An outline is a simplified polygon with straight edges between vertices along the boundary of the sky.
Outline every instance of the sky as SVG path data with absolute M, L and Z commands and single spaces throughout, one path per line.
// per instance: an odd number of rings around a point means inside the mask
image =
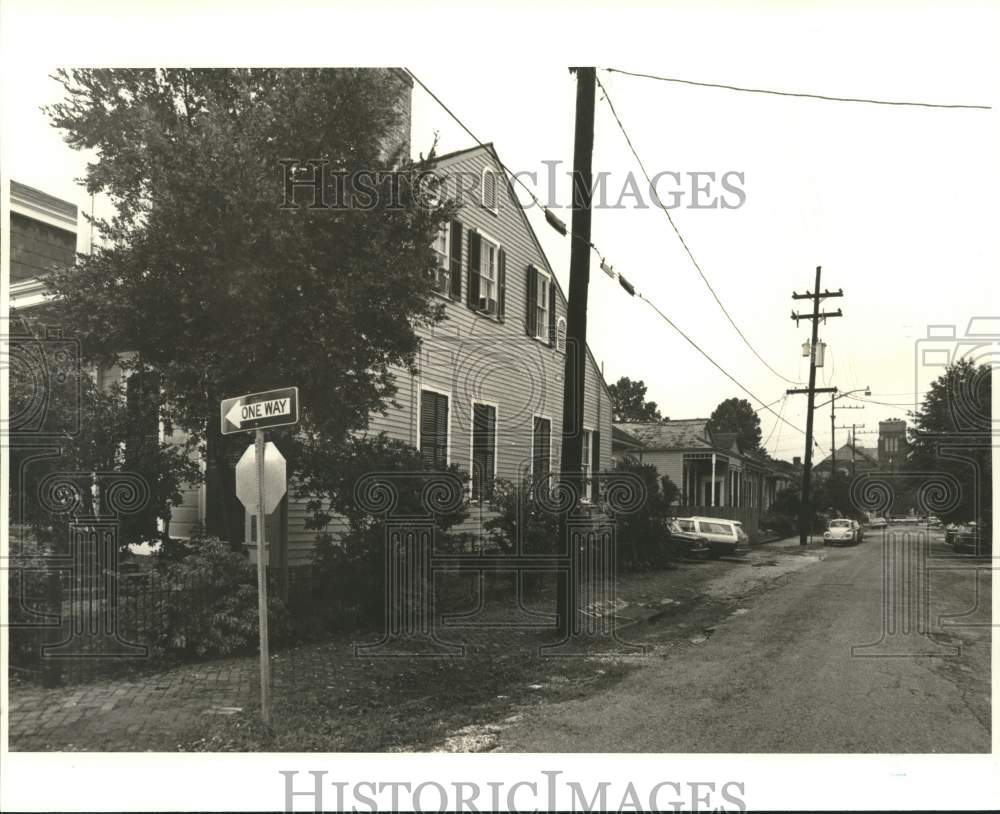
M 819 327 L 827 356 L 816 382 L 845 391 L 872 387 L 865 409 L 838 411 L 836 425 L 863 423 L 870 433 L 886 418 L 903 417 L 934 372 L 921 365 L 921 341 L 933 324 L 965 334 L 970 317 L 995 316 L 997 156 L 997 110 L 948 110 L 846 103 L 742 93 L 655 81 L 597 71 L 649 173 L 680 172 L 681 186 L 665 176 L 660 192 L 683 191 L 671 215 L 709 282 L 743 334 L 781 378 L 757 359 L 732 327 L 642 182 L 643 209 L 629 196 L 612 208 L 638 168 L 600 90 L 596 107 L 594 171 L 606 173 L 607 204 L 593 213 L 593 240 L 608 261 L 751 394 L 752 398 L 642 302 L 591 265 L 587 338 L 610 383 L 622 376 L 643 380 L 664 415 L 676 419 L 707 416 L 721 400 L 734 396 L 769 405 L 794 427 L 760 410 L 767 449 L 782 459 L 802 454 L 806 396 L 782 396 L 809 375 L 801 350 L 809 323 L 795 324 L 789 314 L 810 308 L 790 295 L 812 289 L 816 265 L 823 268 L 822 287 L 845 292 L 826 306 L 845 315 Z M 927 5 L 797 9 L 781 4 L 759 6 L 752 12 L 717 5 L 663 9 L 632 3 L 632 14 L 615 14 L 587 6 L 515 4 L 507 15 L 455 5 L 356 9 L 307 7 L 316 42 L 251 3 L 245 19 L 181 5 L 169 16 L 125 8 L 100 22 L 106 50 L 88 40 L 91 24 L 66 5 L 57 32 L 41 41 L 26 34 L 52 20 L 17 2 L 5 12 L 4 70 L 4 174 L 90 209 L 90 199 L 75 183 L 87 159 L 66 146 L 38 108 L 59 98 L 59 86 L 47 77 L 55 65 L 108 64 L 406 64 L 514 171 L 538 173 L 537 195 L 566 206 L 572 157 L 575 80 L 566 65 L 589 64 L 701 81 L 828 95 L 997 106 L 996 13 L 971 5 L 936 10 Z M 413 152 L 427 151 L 436 136 L 440 152 L 471 146 L 471 140 L 419 86 L 413 91 Z M 738 200 L 718 186 L 725 173 L 746 197 L 738 208 L 692 208 L 691 173 L 715 173 L 708 196 Z M 570 245 L 534 209 L 528 215 L 563 286 L 567 288 Z M 825 456 L 830 442 L 829 409 L 817 410 L 817 440 Z M 561 162 L 554 192 L 546 183 L 546 162 Z M 156 24 L 156 37 L 136 37 L 135 27 Z M 858 434 L 858 443 L 874 447 L 877 435 Z M 433 25 L 447 13 L 448 28 Z

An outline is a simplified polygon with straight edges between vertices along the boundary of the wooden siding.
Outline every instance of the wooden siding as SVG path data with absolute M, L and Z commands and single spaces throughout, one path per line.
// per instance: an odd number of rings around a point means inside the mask
M 416 376 L 403 369 L 395 370 L 397 389 L 395 405 L 371 416 L 367 432 L 388 435 L 417 447 L 420 389 L 427 388 L 449 394 L 449 461 L 469 471 L 472 452 L 472 403 L 480 400 L 497 406 L 496 477 L 514 480 L 531 468 L 533 416 L 543 416 L 551 419 L 553 469 L 557 469 L 561 453 L 562 405 L 565 353 L 525 333 L 527 270 L 530 264 L 547 275 L 556 285 L 556 318 L 566 318 L 566 300 L 522 212 L 503 182 L 503 172 L 487 149 L 463 153 L 458 160 L 441 162 L 444 169 L 481 177 L 483 168 L 492 167 L 499 175 L 500 206 L 495 213 L 478 205 L 478 195 L 465 191 L 466 201 L 456 217 L 463 225 L 462 266 L 462 296 L 456 302 L 442 296 L 448 319 L 435 327 L 418 329 L 422 342 Z M 506 315 L 504 321 L 469 310 L 465 302 L 470 227 L 497 241 L 506 253 Z M 588 349 L 585 389 L 584 428 L 600 432 L 600 462 L 603 469 L 612 465 L 611 399 L 598 367 Z M 308 499 L 291 488 L 288 503 L 288 564 L 300 564 L 310 560 L 317 532 L 305 529 Z M 202 490 L 190 489 L 171 520 L 171 534 L 183 537 L 203 511 L 199 504 Z M 336 534 L 345 531 L 346 522 L 337 518 L 326 531 Z

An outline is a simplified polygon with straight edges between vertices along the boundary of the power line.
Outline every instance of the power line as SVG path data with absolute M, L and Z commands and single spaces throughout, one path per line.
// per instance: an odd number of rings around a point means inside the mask
M 775 431 L 781 422 L 776 420 L 770 432 L 767 437 L 761 445 L 762 448 L 766 448 L 767 442 L 768 444 Z M 780 398 L 781 404 L 779 408 L 779 417 L 782 415 L 787 397 L 787 393 Z
M 754 412 L 759 412 L 759 411 L 772 406 L 777 403 L 785 400 L 787 394 L 782 395 L 782 396 L 770 403 L 757 408 L 755 408 Z
M 672 77 L 661 76 L 608 67 L 603 69 L 610 73 L 618 73 L 634 77 L 650 79 L 664 82 L 750 93 L 838 102 L 871 104 L 878 105 L 948 109 L 991 110 L 992 106 L 967 104 L 948 104 L 913 101 L 884 100 L 860 97 L 846 97 L 800 92 L 793 92 L 759 88 L 752 88 L 719 83 L 711 83 Z
M 612 100 L 606 88 L 598 77 L 597 82 L 625 140 L 648 184 L 652 195 L 657 205 L 663 212 L 685 251 L 718 305 L 734 329 L 753 354 L 775 375 L 786 382 L 793 384 L 801 383 L 788 378 L 777 371 L 763 358 L 745 336 L 721 301 L 677 226 L 668 209 L 661 203 L 651 178 L 619 116 Z
M 756 402 L 764 406 L 758 409 L 766 409 L 773 414 L 777 416 L 780 421 L 790 426 L 797 431 L 804 434 L 803 430 L 783 417 L 772 409 L 771 405 L 765 405 L 763 401 L 737 380 L 723 368 L 706 352 L 699 346 L 679 328 L 651 301 L 645 297 L 642 293 L 637 291 L 631 283 L 624 277 L 617 272 L 607 263 L 605 258 L 594 244 L 588 241 L 584 241 L 601 259 L 601 267 L 604 272 L 614 279 L 617 279 L 622 288 L 633 297 L 636 296 L 645 301 L 649 306 L 690 344 L 694 347 L 719 370 Z M 486 147 L 485 143 L 481 141 L 461 119 L 409 69 L 406 69 L 408 73 L 415 82 L 437 102 L 437 103 L 479 146 Z M 545 211 L 547 218 L 551 225 L 550 210 L 541 203 L 530 189 L 524 183 L 519 176 L 515 175 L 503 162 L 498 159 L 497 160 L 502 169 L 523 187 L 535 203 Z M 762 359 L 760 360 L 777 375 L 787 381 L 791 381 L 782 376 L 775 371 Z M 697 268 L 697 264 L 693 257 L 688 249 L 688 253 Z M 687 247 L 684 243 L 683 237 L 677 231 L 678 236 L 687 249 Z M 605 96 L 610 106 L 611 102 L 605 90 Z M 565 224 L 563 224 L 562 234 L 566 235 Z M 664 208 L 664 210 L 670 220 L 669 212 Z M 752 346 L 747 341 L 748 346 L 753 350 Z M 738 326 L 737 328 L 733 322 L 735 329 L 739 332 Z M 579 239 L 581 239 L 574 235 L 569 236 Z M 818 443 L 814 442 L 815 446 L 820 447 Z M 551 215 L 554 219 L 557 216 Z M 698 270 L 701 271 L 699 266 Z
M 790 426 L 798 432 L 805 434 L 805 431 L 781 416 L 781 414 L 776 412 L 727 371 L 671 320 L 650 300 L 640 292 L 634 291 L 633 295 L 644 301 L 666 322 L 715 367 L 755 401 L 762 405 L 762 409 L 766 409 L 778 418 L 778 420 Z M 814 446 L 821 447 L 818 443 L 814 441 Z
M 857 401 L 889 407 L 914 407 L 915 403 L 892 403 L 879 401 L 872 399 L 853 396 L 847 396 Z
M 510 181 L 517 183 L 527 194 L 535 205 L 542 211 L 548 224 L 562 235 L 584 242 L 596 255 L 601 261 L 602 268 L 608 266 L 606 258 L 595 244 L 569 231 L 565 222 L 549 207 L 542 203 L 535 193 L 522 179 L 519 174 L 514 172 L 500 160 L 498 156 L 494 155 L 499 165 L 507 175 Z M 472 131 L 457 115 L 451 108 L 447 105 L 421 80 L 409 68 L 405 68 L 408 74 L 462 129 L 479 147 L 486 147 L 485 143 L 475 135 Z

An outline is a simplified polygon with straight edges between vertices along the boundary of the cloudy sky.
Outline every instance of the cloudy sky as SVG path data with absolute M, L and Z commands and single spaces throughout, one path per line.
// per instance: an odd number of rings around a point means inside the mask
M 839 412 L 837 424 L 863 422 L 868 430 L 911 407 L 915 383 L 922 388 L 917 342 L 931 325 L 953 325 L 961 337 L 971 317 L 995 315 L 997 110 L 943 110 L 745 94 L 598 72 L 649 173 L 680 173 L 680 186 L 666 176 L 660 193 L 676 190 L 679 206 L 670 212 L 700 267 L 743 334 L 780 377 L 754 356 L 729 323 L 644 184 L 638 185 L 647 207 L 626 194 L 621 206 L 594 212 L 594 241 L 611 263 L 701 347 L 713 360 L 796 427 L 805 427 L 805 397 L 781 396 L 809 374 L 807 360 L 800 355 L 809 326 L 791 321 L 792 292 L 811 288 L 816 265 L 823 266 L 823 287 L 845 290 L 831 308 L 845 316 L 821 327 L 827 365 L 820 371 L 819 384 L 849 390 L 870 385 L 874 396 L 864 409 Z M 655 10 L 636 3 L 628 15 L 588 7 L 515 3 L 506 14 L 451 4 L 421 7 L 370 5 L 364 11 L 302 5 L 300 14 L 218 3 L 211 11 L 124 10 L 95 23 L 67 4 L 60 18 L 8 3 L 4 25 L 4 174 L 90 208 L 75 180 L 85 159 L 69 149 L 37 108 L 59 96 L 48 74 L 56 64 L 406 64 L 516 171 L 538 174 L 537 194 L 566 205 L 571 164 L 575 81 L 565 65 L 592 64 L 700 81 L 858 98 L 998 105 L 997 16 L 977 6 L 804 10 L 762 5 L 752 13 L 717 6 Z M 672 418 L 707 416 L 722 398 L 747 395 L 642 302 L 593 267 L 591 271 L 588 339 L 610 382 L 622 375 L 645 380 L 650 396 Z M 608 204 L 616 204 L 631 175 L 642 178 L 606 102 L 597 96 L 594 171 L 605 171 Z M 414 91 L 413 150 L 427 150 L 436 133 L 442 152 L 471 145 L 471 139 L 419 88 Z M 746 201 L 737 208 L 692 208 L 691 173 L 714 173 L 708 198 L 722 193 L 729 202 L 738 201 L 717 184 L 726 172 Z M 802 454 L 803 434 L 761 410 L 764 434 L 773 455 Z M 569 241 L 555 233 L 536 209 L 530 217 L 563 284 L 568 281 Z M 829 448 L 829 410 L 818 412 L 818 443 Z M 546 162 L 562 161 L 555 190 L 548 188 Z

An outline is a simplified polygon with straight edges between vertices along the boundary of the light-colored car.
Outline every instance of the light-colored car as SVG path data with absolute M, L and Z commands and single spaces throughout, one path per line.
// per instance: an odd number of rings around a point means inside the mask
M 746 555 L 750 550 L 749 539 L 740 522 L 722 518 L 706 517 L 690 517 L 688 518 L 678 518 L 678 522 L 684 530 L 689 530 L 706 540 L 710 546 L 711 556 L 714 560 L 722 555 L 733 556 Z
M 887 528 L 888 524 L 887 520 L 883 517 L 875 517 L 868 524 L 871 529 L 883 529 Z
M 829 521 L 828 527 L 823 536 L 824 540 L 824 545 L 843 544 L 853 544 L 860 543 L 862 539 L 862 534 L 860 526 L 856 521 L 846 518 L 838 518 Z

